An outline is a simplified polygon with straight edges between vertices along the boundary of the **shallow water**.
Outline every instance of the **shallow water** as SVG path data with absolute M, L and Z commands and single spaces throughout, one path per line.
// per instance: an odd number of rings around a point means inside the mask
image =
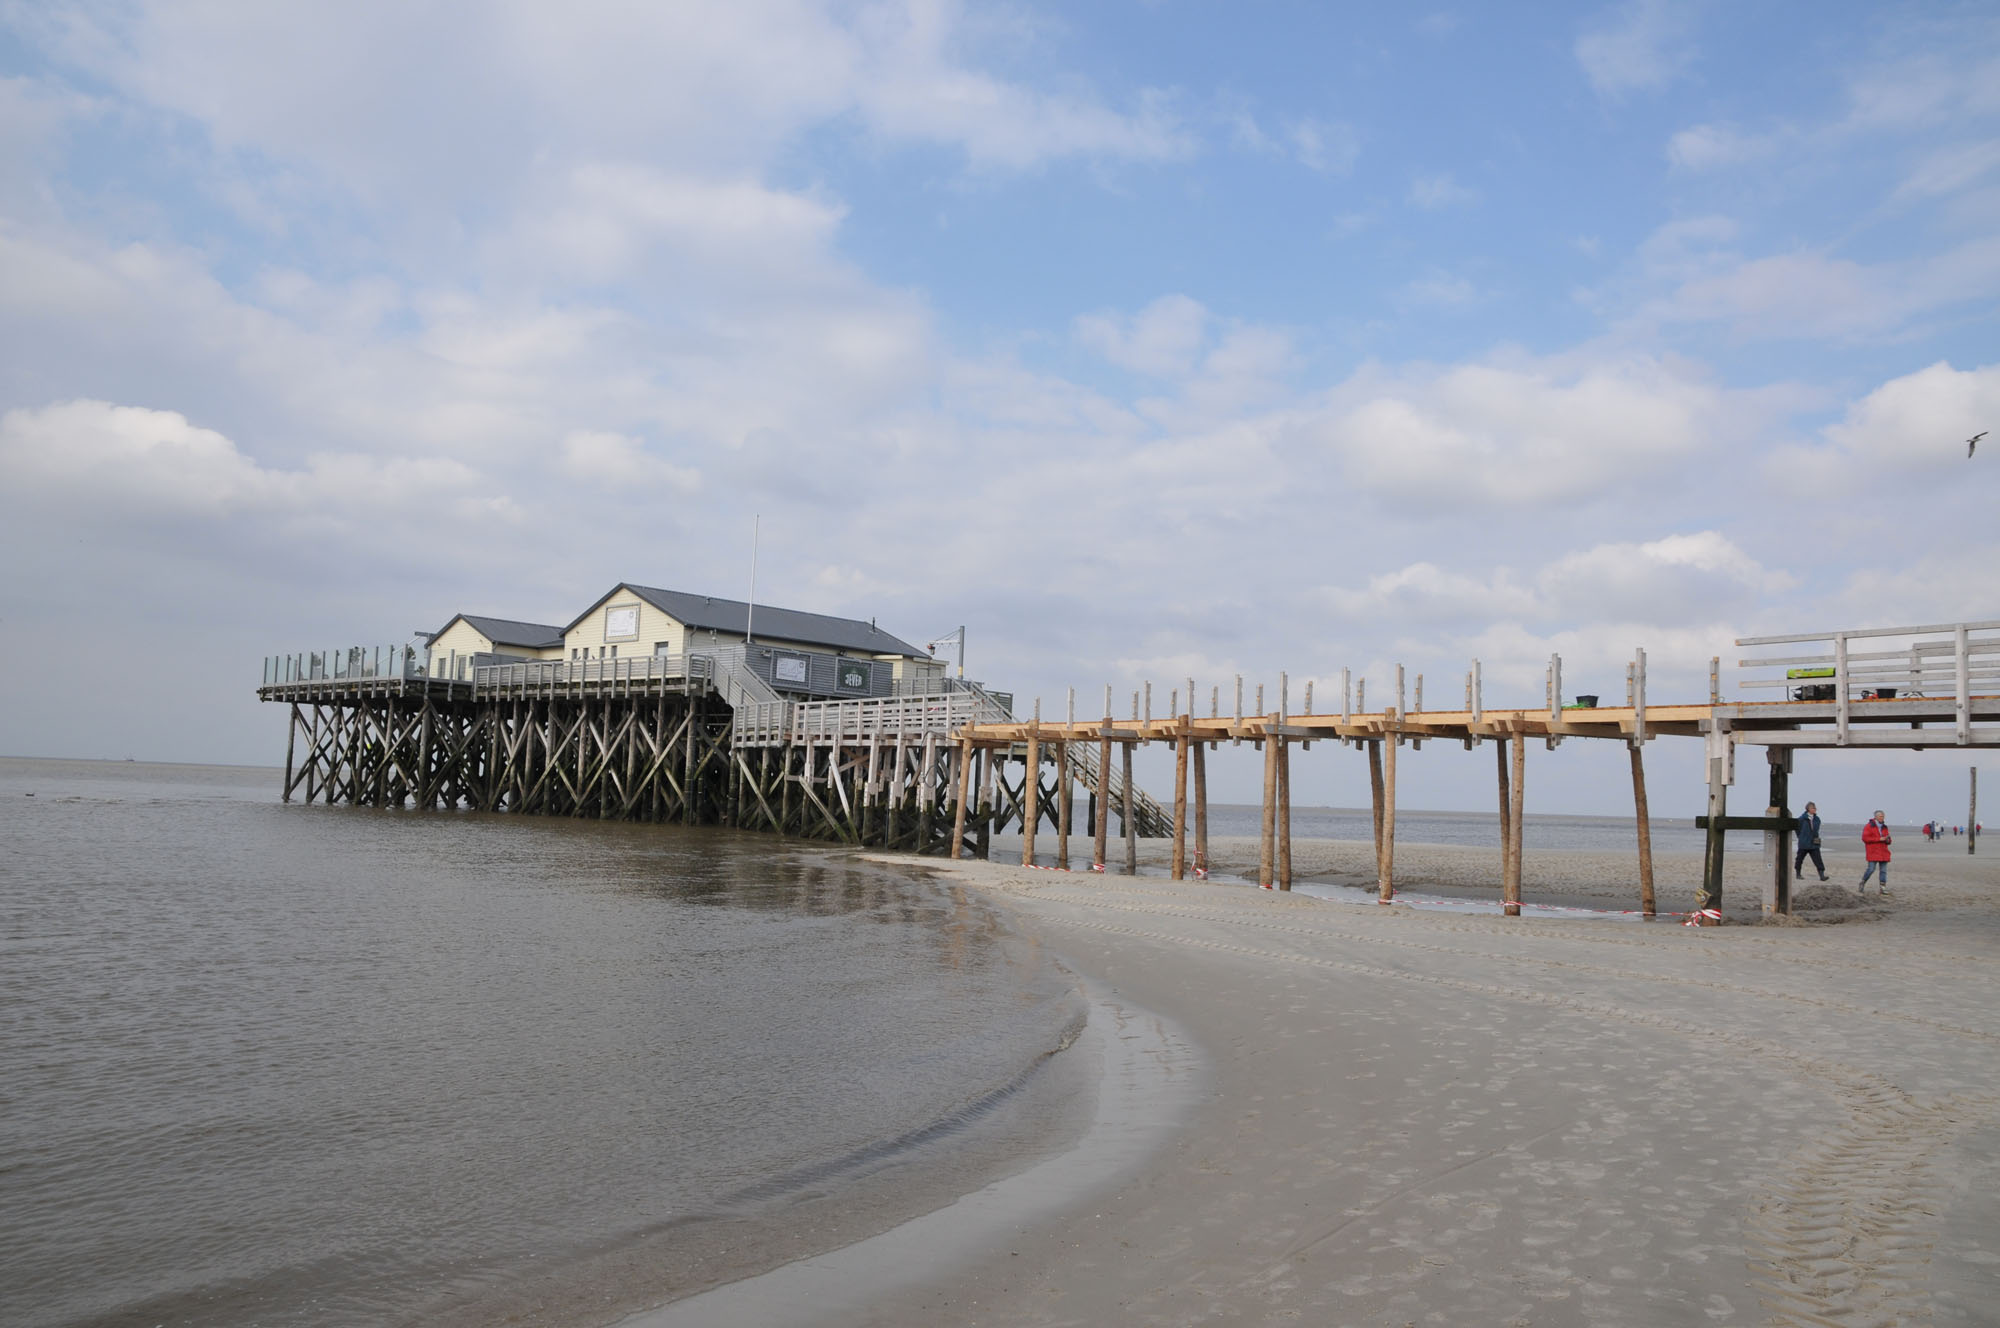
M 274 771 L 5 759 L 0 767 L 0 1236 L 0 1323 L 35 1326 L 99 1321 L 356 1324 L 408 1320 L 583 1249 L 772 1206 L 939 1138 L 1018 1084 L 1073 1027 L 1081 1007 L 1065 979 L 980 905 L 918 875 L 756 835 L 526 818 L 279 805 Z

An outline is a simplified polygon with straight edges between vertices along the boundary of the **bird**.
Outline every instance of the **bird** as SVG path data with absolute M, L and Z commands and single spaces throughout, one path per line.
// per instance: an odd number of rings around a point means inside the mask
M 1982 431 L 1968 440 L 1968 459 L 1974 455 L 1978 441 L 1985 436 L 1987 431 Z

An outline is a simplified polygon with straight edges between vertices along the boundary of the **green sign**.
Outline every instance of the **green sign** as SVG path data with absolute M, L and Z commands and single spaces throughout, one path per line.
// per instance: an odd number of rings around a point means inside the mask
M 843 662 L 838 667 L 838 683 L 841 690 L 860 691 L 867 691 L 869 687 L 869 670 L 864 664 Z

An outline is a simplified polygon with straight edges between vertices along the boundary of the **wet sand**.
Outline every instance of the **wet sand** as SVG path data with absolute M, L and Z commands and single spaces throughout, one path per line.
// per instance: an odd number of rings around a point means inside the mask
M 1848 924 L 1686 928 L 1669 921 L 1525 920 L 1334 903 L 1234 884 L 1060 873 L 987 863 L 934 864 L 993 897 L 1114 1004 L 1155 1014 L 1190 1041 L 1203 1065 L 1193 1110 L 1162 1145 L 1086 1195 L 994 1218 L 982 1239 L 919 1255 L 851 1246 L 866 1293 L 860 1303 L 831 1300 L 800 1321 L 827 1324 L 1387 1324 L 1991 1323 L 2000 1295 L 2000 920 L 2000 858 L 1920 843 L 1898 853 L 1888 904 L 1832 914 Z M 1614 854 L 1530 854 L 1526 895 L 1630 906 L 1631 862 Z M 1404 884 L 1492 895 L 1497 855 L 1489 850 L 1397 847 Z M 1299 874 L 1335 878 L 1368 865 L 1367 845 L 1297 844 Z M 1661 861 L 1661 908 L 1687 908 L 1698 864 Z M 1759 863 L 1744 854 L 1731 878 L 1732 905 L 1754 903 Z M 1218 869 L 1240 861 L 1244 841 L 1215 844 Z

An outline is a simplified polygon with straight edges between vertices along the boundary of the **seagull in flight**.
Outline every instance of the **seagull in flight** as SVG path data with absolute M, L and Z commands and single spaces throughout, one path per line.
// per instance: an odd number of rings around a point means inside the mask
M 1986 436 L 1986 431 L 1982 431 L 1968 440 L 1968 458 L 1972 457 L 1976 449 L 1976 446 L 1979 440 Z

